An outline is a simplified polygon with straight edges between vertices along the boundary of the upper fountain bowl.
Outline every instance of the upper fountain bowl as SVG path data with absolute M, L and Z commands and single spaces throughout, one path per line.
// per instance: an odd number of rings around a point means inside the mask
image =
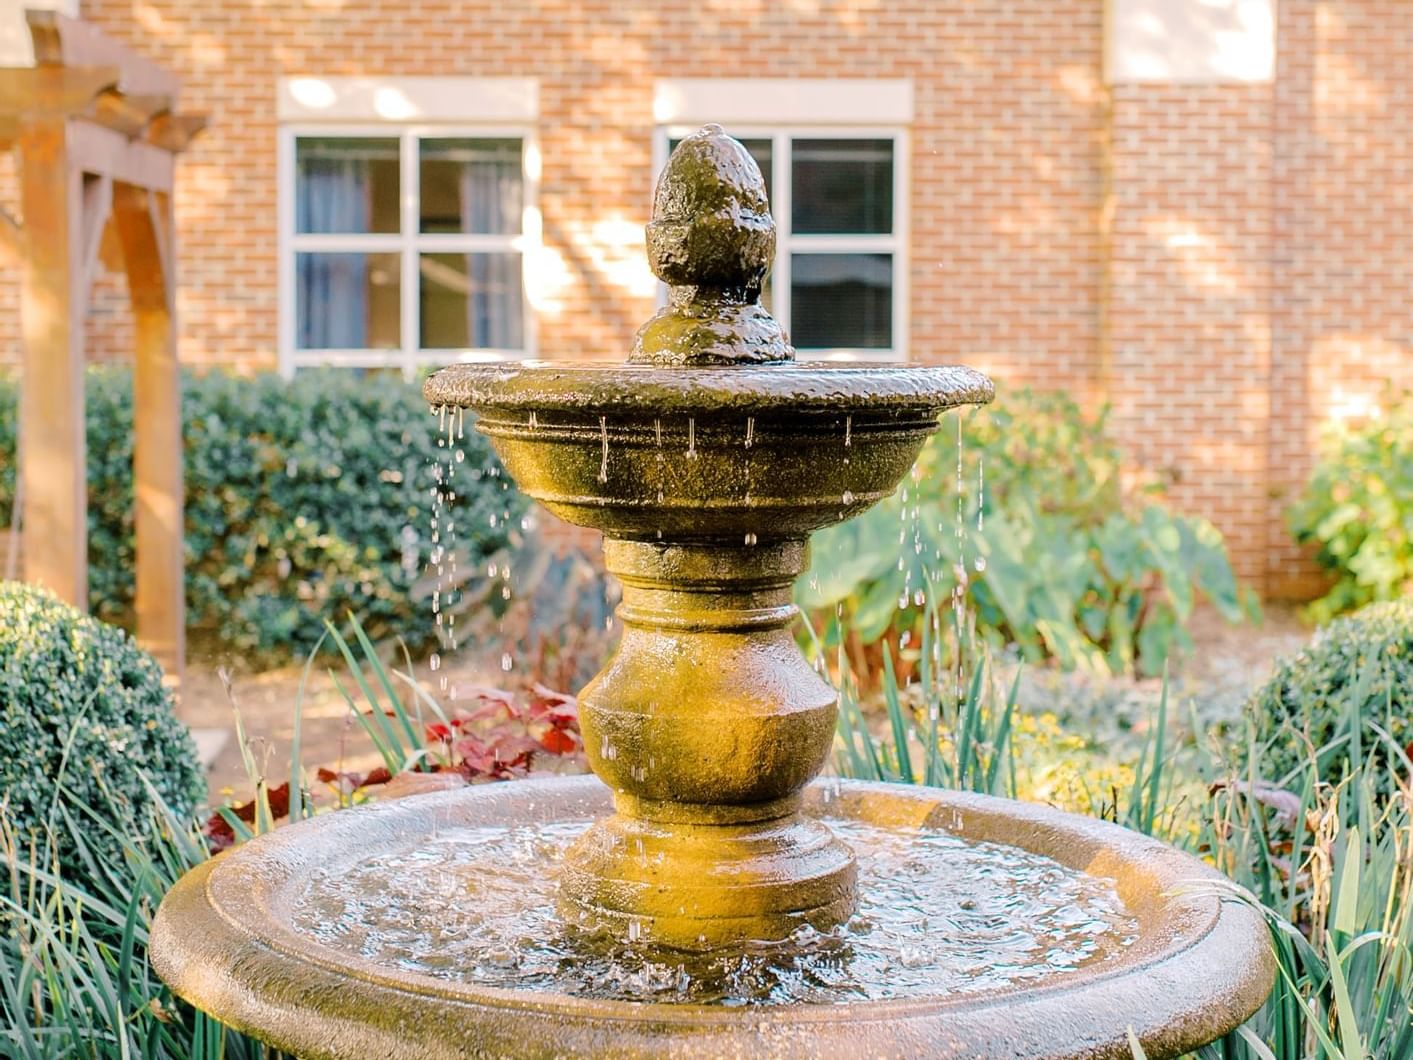
M 720 367 L 529 363 L 511 365 L 457 365 L 429 378 L 423 393 L 432 404 L 473 408 L 520 489 L 566 520 L 626 539 L 736 542 L 799 537 L 855 515 L 894 490 L 946 409 L 991 400 L 993 384 L 981 374 L 965 367 L 853 366 L 777 363 Z
M 947 409 L 990 401 L 994 391 L 988 378 L 966 367 L 854 366 L 797 363 L 786 333 L 758 300 L 774 255 L 775 231 L 760 170 L 741 144 L 710 124 L 675 148 L 658 182 L 645 242 L 651 267 L 670 289 L 667 303 L 640 329 L 626 364 L 458 365 L 429 378 L 423 392 L 432 405 L 470 408 L 479 415 L 478 427 L 491 437 L 519 487 L 562 518 L 617 538 L 722 544 L 793 539 L 858 514 L 894 489 Z

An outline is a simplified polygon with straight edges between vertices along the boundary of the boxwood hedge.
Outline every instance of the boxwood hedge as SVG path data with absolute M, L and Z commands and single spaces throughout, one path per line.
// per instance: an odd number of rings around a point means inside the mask
M 400 635 L 415 647 L 433 644 L 436 630 L 426 570 L 433 544 L 429 504 L 438 462 L 451 458 L 418 387 L 392 375 L 329 371 L 300 372 L 291 382 L 273 374 L 245 377 L 215 373 L 185 377 L 183 412 L 188 622 L 194 640 L 252 663 L 284 662 L 304 654 L 320 636 L 323 618 L 354 611 L 373 636 Z M 132 480 L 132 385 L 129 371 L 109 368 L 88 373 L 86 411 L 89 459 L 90 607 L 96 617 L 126 626 L 131 621 L 134 580 Z M 454 444 L 465 456 L 457 466 L 456 541 L 468 570 L 505 545 L 525 506 L 497 469 L 489 446 L 468 424 Z M 15 382 L 0 380 L 0 526 L 8 525 L 14 498 Z
M 176 716 L 158 664 L 123 631 L 82 613 L 40 588 L 15 582 L 0 582 L 0 815 L 11 840 L 26 849 L 46 850 L 52 836 L 54 854 L 67 872 L 81 877 L 122 862 L 122 839 L 139 822 L 147 822 L 154 811 L 153 791 L 176 815 L 189 815 L 206 791 L 193 740 Z M 105 807 L 104 817 L 120 811 L 125 819 L 107 822 L 113 832 L 92 821 L 77 820 L 93 863 L 78 856 L 79 845 L 60 808 L 70 806 Z
M 1268 681 L 1254 692 L 1247 707 L 1257 737 L 1258 770 L 1266 780 L 1280 784 L 1317 757 L 1319 779 L 1335 784 L 1351 773 L 1350 762 L 1399 760 L 1398 756 L 1378 732 L 1382 730 L 1402 749 L 1413 739 L 1413 598 L 1371 605 L 1325 626 L 1301 651 L 1280 661 Z

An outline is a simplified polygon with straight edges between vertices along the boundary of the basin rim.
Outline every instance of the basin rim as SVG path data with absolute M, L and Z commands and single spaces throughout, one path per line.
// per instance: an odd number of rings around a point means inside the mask
M 526 361 L 488 364 L 457 364 L 439 370 L 425 381 L 422 394 L 431 405 L 543 414 L 557 411 L 602 414 L 707 415 L 713 413 L 835 414 L 886 410 L 940 413 L 949 408 L 989 402 L 994 398 L 994 384 L 983 374 L 963 365 L 927 366 L 907 364 L 850 365 L 831 362 L 796 362 L 708 367 L 660 367 L 610 362 Z
M 770 1055 L 818 1055 L 868 1045 L 871 1052 L 980 1057 L 1127 1058 L 1130 1027 L 1153 1058 L 1180 1055 L 1235 1028 L 1259 1008 L 1273 984 L 1274 966 L 1264 921 L 1252 904 L 1216 893 L 1234 886 L 1191 856 L 1114 825 L 1036 805 L 936 789 L 833 780 L 817 781 L 808 791 L 812 806 L 855 818 L 866 808 L 895 823 L 910 814 L 918 824 L 943 828 L 950 813 L 960 824 L 957 835 L 1041 850 L 1070 867 L 1065 851 L 1103 853 L 1107 865 L 1143 876 L 1142 896 L 1157 904 L 1141 916 L 1141 940 L 1123 956 L 1063 975 L 1056 982 L 960 995 L 827 1005 L 750 1008 L 595 1000 L 545 992 L 487 987 L 392 970 L 318 944 L 269 914 L 331 850 L 365 852 L 397 836 L 405 844 L 437 827 L 486 822 L 513 823 L 591 816 L 609 810 L 610 791 L 591 776 L 479 786 L 364 806 L 294 824 L 205 863 L 183 877 L 165 898 L 153 926 L 150 947 L 154 967 L 179 995 L 228 1023 L 305 1058 L 386 1055 L 438 1058 L 466 1055 L 539 1055 L 535 1050 L 622 1055 L 722 1055 L 722 1049 Z M 1218 883 L 1203 893 L 1170 893 L 1188 884 Z

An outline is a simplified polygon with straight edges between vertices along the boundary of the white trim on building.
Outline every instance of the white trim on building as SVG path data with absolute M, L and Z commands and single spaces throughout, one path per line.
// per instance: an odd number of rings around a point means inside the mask
M 654 120 L 660 125 L 715 122 L 725 127 L 775 125 L 910 125 L 914 119 L 913 83 L 910 79 L 677 78 L 657 80 L 654 89 Z
M 280 122 L 336 122 L 465 123 L 470 115 L 477 122 L 512 124 L 537 122 L 539 114 L 538 82 L 535 78 L 509 77 L 435 76 L 355 77 L 298 76 L 279 79 L 276 116 Z

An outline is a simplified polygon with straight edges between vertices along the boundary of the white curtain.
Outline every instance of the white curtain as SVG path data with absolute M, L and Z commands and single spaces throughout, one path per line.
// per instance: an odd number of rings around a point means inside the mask
M 461 167 L 461 230 L 468 234 L 511 234 L 520 232 L 523 197 L 523 175 L 519 141 L 469 143 L 470 157 Z M 513 253 L 468 254 L 467 259 L 469 291 L 466 303 L 468 346 L 511 349 L 523 346 L 522 327 L 521 256 Z
M 297 346 L 307 349 L 358 349 L 367 346 L 368 257 L 360 253 L 302 253 L 297 256 L 298 303 L 299 307 Z M 353 233 L 369 231 L 369 169 L 366 158 L 353 152 L 315 150 L 299 158 L 296 199 L 296 231 L 300 233 Z

